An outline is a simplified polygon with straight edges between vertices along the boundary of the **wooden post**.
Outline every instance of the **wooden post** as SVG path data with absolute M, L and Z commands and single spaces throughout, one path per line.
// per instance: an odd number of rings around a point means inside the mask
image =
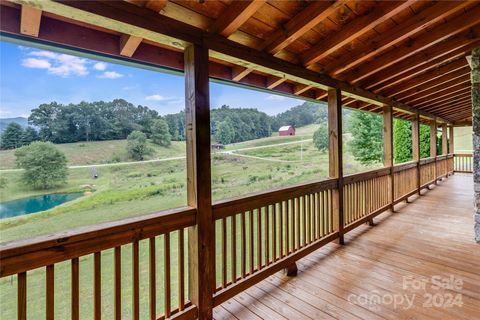
M 383 106 L 383 117 L 384 141 L 384 166 L 391 168 L 390 177 L 390 181 L 391 207 L 392 213 L 394 210 L 394 184 L 393 161 L 393 114 L 391 106 Z
M 208 49 L 201 45 L 190 45 L 185 50 L 185 97 L 187 160 L 187 191 L 188 205 L 197 208 L 197 224 L 189 229 L 189 289 L 191 302 L 198 307 L 198 319 L 212 319 L 213 297 L 215 283 L 215 267 L 214 262 L 215 248 L 215 230 L 212 210 L 211 187 L 210 130 L 209 82 L 208 69 Z
M 343 229 L 344 225 L 343 208 L 343 153 L 342 130 L 342 116 L 341 93 L 340 89 L 328 89 L 328 116 L 329 138 L 329 176 L 338 180 L 338 188 L 334 193 L 334 205 L 336 209 L 334 217 L 334 224 L 339 233 L 339 244 L 344 244 L 344 236 Z
M 451 126 L 449 128 L 449 154 L 454 154 L 454 128 L 455 127 Z
M 412 160 L 417 162 L 417 181 L 416 183 L 419 196 L 421 192 L 420 187 L 420 161 L 421 157 L 420 150 L 420 121 L 418 111 L 415 116 L 415 118 L 412 122 Z
M 446 124 L 442 124 L 442 155 L 447 155 L 448 153 L 448 147 L 447 130 L 447 126 Z
M 432 157 L 435 159 L 434 164 L 435 162 L 434 171 L 434 183 L 437 184 L 437 180 L 436 159 L 437 154 L 436 141 L 436 136 L 437 128 L 436 119 L 435 119 L 430 122 L 430 157 Z

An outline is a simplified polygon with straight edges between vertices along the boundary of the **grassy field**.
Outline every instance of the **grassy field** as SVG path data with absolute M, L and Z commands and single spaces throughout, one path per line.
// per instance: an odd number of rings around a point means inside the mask
M 184 159 L 164 161 L 97 166 L 98 179 L 91 179 L 90 168 L 69 168 L 68 184 L 49 192 L 65 192 L 83 190 L 94 190 L 90 194 L 46 211 L 0 221 L 0 237 L 2 242 L 93 224 L 130 217 L 186 205 L 186 164 Z M 326 178 L 328 174 L 328 154 L 317 151 L 310 140 L 316 126 L 309 126 L 297 130 L 298 135 L 293 137 L 272 137 L 228 145 L 225 150 L 212 155 L 212 193 L 215 200 Z M 66 153 L 70 165 L 104 164 L 113 161 L 129 160 L 124 155 L 125 141 L 106 141 L 85 143 L 58 145 Z M 60 319 L 68 318 L 70 307 L 70 266 L 68 262 L 55 265 L 56 289 L 56 316 Z M 29 318 L 38 319 L 43 317 L 45 276 L 44 269 L 29 272 L 28 279 Z M 92 312 L 92 255 L 80 258 L 81 281 L 81 319 L 90 319 Z M 102 253 L 102 283 L 104 295 L 102 301 L 105 318 L 112 318 L 113 300 L 113 254 L 110 249 Z M 29 188 L 20 182 L 21 171 L 5 171 L 0 174 L 7 180 L 7 185 L 0 192 L 1 202 L 43 193 Z M 16 288 L 15 277 L 0 279 L 0 319 L 15 319 L 16 309 Z M 131 246 L 123 246 L 122 300 L 125 317 L 129 317 L 131 310 Z M 176 142 L 169 148 L 156 147 L 151 159 L 160 159 L 185 156 L 185 146 L 184 142 Z M 141 292 L 148 292 L 148 245 L 143 241 L 140 247 L 140 264 Z M 345 174 L 362 171 L 372 168 L 363 166 L 355 161 L 347 149 L 345 156 Z M 162 308 L 163 269 L 161 257 L 159 258 L 158 277 L 158 309 Z M 13 151 L 3 151 L 0 155 L 2 168 L 13 168 Z M 148 295 L 141 294 L 141 318 L 146 318 Z M 172 240 L 172 266 L 176 266 L 177 249 L 174 233 Z M 173 293 L 176 297 L 177 268 L 172 268 Z M 163 240 L 158 238 L 158 257 L 162 256 Z M 221 244 L 217 236 L 217 247 Z
M 454 145 L 455 153 L 471 153 L 473 149 L 472 142 L 472 127 L 456 127 L 454 130 Z

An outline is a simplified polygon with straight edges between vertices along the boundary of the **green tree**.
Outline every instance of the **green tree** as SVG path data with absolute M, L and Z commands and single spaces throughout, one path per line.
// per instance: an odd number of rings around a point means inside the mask
M 383 157 L 383 121 L 382 117 L 376 114 L 367 112 L 356 111 L 352 113 L 349 126 L 352 134 L 352 139 L 349 143 L 350 148 L 351 146 L 353 156 L 359 161 L 364 164 L 368 164 L 382 161 Z
M 12 122 L 6 127 L 6 128 L 0 138 L 0 145 L 1 149 L 14 149 L 22 146 L 23 145 L 22 141 L 23 129 L 18 123 Z
M 393 138 L 394 142 L 394 159 L 395 163 L 401 163 L 413 160 L 412 159 L 412 129 L 411 122 L 399 119 L 394 119 L 394 134 Z
M 153 143 L 166 147 L 170 146 L 171 144 L 171 137 L 168 124 L 166 120 L 162 118 L 161 118 L 154 120 L 152 125 L 151 128 L 151 139 Z
M 138 131 L 134 131 L 128 135 L 127 140 L 127 151 L 130 157 L 135 160 L 143 160 L 145 156 L 149 154 L 151 151 L 147 144 L 147 140 L 146 135 L 142 132 Z
M 216 141 L 217 141 L 222 144 L 228 144 L 232 142 L 234 138 L 235 134 L 235 131 L 232 122 L 229 118 L 224 119 L 226 120 L 217 123 L 214 137 Z
M 23 145 L 27 145 L 35 141 L 39 140 L 39 137 L 37 131 L 33 128 L 29 126 L 24 131 L 21 138 L 22 142 Z
M 329 146 L 328 135 L 328 127 L 326 123 L 321 123 L 319 127 L 315 132 L 313 136 L 313 142 L 315 146 L 318 150 L 323 152 L 327 151 Z
M 423 158 L 428 158 L 430 155 L 430 130 L 429 126 L 422 124 L 420 124 L 420 157 Z
M 42 142 L 38 141 L 22 147 L 15 152 L 17 167 L 21 168 L 25 170 L 22 176 L 22 180 L 26 185 L 31 186 L 36 189 L 46 189 L 61 185 L 66 183 L 68 173 L 67 168 L 67 160 L 64 154 L 56 148 L 54 144 L 50 142 Z

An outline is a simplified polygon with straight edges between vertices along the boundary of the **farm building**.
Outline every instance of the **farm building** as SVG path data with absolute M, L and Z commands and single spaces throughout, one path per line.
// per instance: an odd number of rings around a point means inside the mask
M 295 134 L 295 128 L 292 126 L 281 126 L 278 131 L 280 136 L 294 136 Z

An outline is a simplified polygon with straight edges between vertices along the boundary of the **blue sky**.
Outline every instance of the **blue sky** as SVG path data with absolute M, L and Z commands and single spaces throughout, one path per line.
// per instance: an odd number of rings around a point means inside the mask
M 83 101 L 111 100 L 117 98 L 122 98 L 136 105 L 144 105 L 156 110 L 162 115 L 177 112 L 184 108 L 184 78 L 179 76 L 119 65 L 43 50 L 21 46 L 0 41 L 0 118 L 7 118 L 20 116 L 28 117 L 30 110 L 43 103 L 54 101 L 65 104 Z M 211 83 L 211 105 L 213 109 L 225 104 L 235 107 L 253 107 L 272 115 L 286 110 L 303 102 L 297 99 L 220 84 Z

